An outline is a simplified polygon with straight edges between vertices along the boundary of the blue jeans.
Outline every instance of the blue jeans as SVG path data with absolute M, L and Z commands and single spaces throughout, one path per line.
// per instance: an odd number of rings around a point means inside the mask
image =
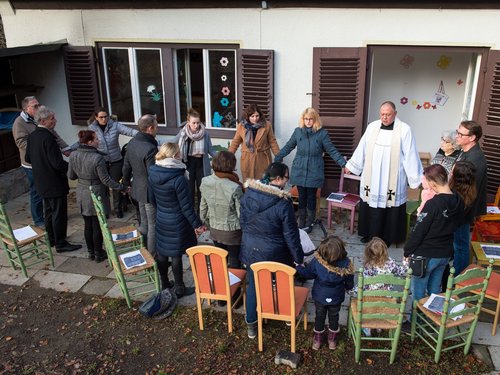
M 255 284 L 253 271 L 248 264 L 246 270 L 247 271 L 246 278 L 247 278 L 246 301 L 246 323 L 253 323 L 257 321 L 257 306 Z
M 427 295 L 431 295 L 432 293 L 439 294 L 441 291 L 441 284 L 443 273 L 447 264 L 449 263 L 449 258 L 428 258 L 427 268 L 425 276 L 420 278 L 412 277 L 411 284 L 411 288 L 413 299 L 417 301 L 423 298 Z
M 43 204 L 43 200 L 38 194 L 35 189 L 32 169 L 30 168 L 22 167 L 27 176 L 29 181 L 30 197 L 30 204 L 31 214 L 34 224 L 38 226 L 44 225 Z
M 140 233 L 144 236 L 147 248 L 147 249 L 154 258 L 156 257 L 156 234 L 155 236 L 156 228 L 156 208 L 150 203 L 143 203 L 139 202 L 139 209 L 141 222 L 138 229 Z
M 454 253 L 453 266 L 455 269 L 455 275 L 459 274 L 469 265 L 470 253 L 470 224 L 463 224 L 456 229 L 454 233 Z

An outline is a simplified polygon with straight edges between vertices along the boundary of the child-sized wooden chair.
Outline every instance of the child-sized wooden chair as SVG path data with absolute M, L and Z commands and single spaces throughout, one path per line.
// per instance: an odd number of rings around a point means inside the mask
M 38 227 L 31 225 L 25 228 L 34 234 L 28 238 L 18 241 L 15 236 L 6 211 L 4 205 L 0 202 L 0 234 L 2 247 L 5 251 L 9 263 L 13 269 L 20 268 L 24 276 L 28 278 L 27 269 L 28 268 L 42 262 L 47 262 L 54 268 L 54 263 L 53 256 L 47 233 Z
M 341 209 L 345 209 L 350 211 L 350 219 L 349 230 L 352 235 L 354 230 L 355 215 L 355 211 L 361 199 L 358 194 L 352 194 L 350 195 L 356 199 L 349 200 L 345 199 L 340 202 L 332 201 L 327 201 L 328 207 L 328 228 L 331 228 L 332 212 L 332 208 L 336 207 Z M 345 193 L 344 183 L 345 179 L 349 179 L 354 180 L 360 182 L 361 178 L 362 177 L 351 174 L 344 174 L 344 168 L 341 168 L 341 172 L 339 185 L 339 189 L 338 193 Z
M 412 343 L 417 335 L 435 352 L 434 361 L 438 363 L 442 352 L 464 346 L 464 355 L 468 354 L 477 324 L 479 315 L 492 271 L 492 260 L 487 269 L 480 267 L 469 268 L 459 275 L 454 277 L 455 269 L 451 268 L 444 299 L 443 311 L 440 315 L 424 307 L 427 297 L 413 303 L 411 337 Z M 451 310 L 464 303 L 464 308 L 454 312 Z M 450 340 L 450 345 L 444 348 L 443 345 L 446 340 Z M 476 290 L 480 290 L 479 294 L 470 294 Z
M 401 332 L 405 306 L 408 297 L 411 278 L 411 269 L 407 274 L 406 278 L 402 278 L 391 274 L 368 277 L 363 277 L 363 269 L 359 269 L 358 274 L 358 293 L 357 297 L 351 299 L 350 304 L 348 320 L 348 335 L 354 338 L 355 350 L 355 361 L 359 364 L 361 352 L 390 352 L 390 364 L 394 362 Z M 388 330 L 388 337 L 370 337 L 362 336 L 362 328 L 379 329 Z M 392 286 L 391 290 L 381 289 L 366 290 L 364 288 L 374 284 L 384 284 Z M 368 341 L 391 344 L 390 348 L 371 345 L 365 347 L 361 344 Z
M 202 309 L 202 305 L 205 299 L 210 304 L 211 300 L 226 301 L 228 320 L 228 330 L 230 334 L 233 328 L 232 321 L 232 312 L 234 307 L 242 298 L 245 305 L 246 270 L 239 269 L 227 268 L 227 261 L 228 251 L 214 246 L 204 245 L 199 245 L 187 249 L 186 253 L 188 254 L 195 284 L 197 308 L 200 330 L 204 329 Z M 240 294 L 232 304 L 232 299 L 239 289 Z M 232 284 L 229 272 L 237 278 Z
M 310 289 L 304 287 L 294 286 L 294 275 L 296 271 L 294 268 L 278 262 L 265 261 L 252 264 L 251 267 L 254 273 L 255 284 L 257 300 L 258 330 L 258 341 L 259 351 L 263 351 L 263 336 L 262 327 L 264 319 L 281 320 L 281 321 L 290 322 L 291 332 L 291 352 L 295 352 L 295 341 L 296 329 L 302 318 L 304 322 L 304 330 L 307 330 L 307 297 Z
M 157 264 L 149 252 L 143 247 L 124 250 L 117 252 L 116 246 L 113 240 L 111 232 L 108 227 L 101 199 L 91 192 L 92 199 L 96 210 L 101 230 L 103 235 L 104 243 L 109 260 L 114 272 L 121 291 L 130 309 L 132 307 L 131 302 L 131 297 L 160 292 L 160 284 L 158 274 Z M 127 269 L 120 256 L 134 251 L 139 251 L 146 263 L 145 265 L 138 266 Z

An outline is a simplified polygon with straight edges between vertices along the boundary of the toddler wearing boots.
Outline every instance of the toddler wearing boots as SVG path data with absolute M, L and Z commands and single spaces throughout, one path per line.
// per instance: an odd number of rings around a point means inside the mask
M 310 279 L 314 279 L 312 291 L 312 297 L 315 302 L 315 307 L 316 313 L 312 348 L 317 351 L 321 346 L 325 333 L 325 321 L 327 314 L 329 323 L 328 332 L 328 344 L 330 349 L 334 350 L 336 347 L 336 337 L 339 332 L 339 314 L 341 305 L 345 298 L 345 294 L 346 290 L 351 290 L 354 286 L 354 267 L 347 255 L 343 241 L 338 236 L 329 236 L 321 242 L 321 243 L 311 262 L 305 265 L 297 265 L 297 273 L 304 278 Z

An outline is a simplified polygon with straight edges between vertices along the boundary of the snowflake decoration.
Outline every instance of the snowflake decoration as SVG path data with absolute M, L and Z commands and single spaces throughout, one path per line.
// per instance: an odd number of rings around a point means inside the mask
M 212 122 L 212 126 L 217 127 L 222 127 L 221 121 L 223 118 L 224 117 L 220 115 L 219 112 L 215 111 L 213 117 Z
M 457 85 L 459 85 L 463 84 L 463 82 L 460 78 L 457 82 Z
M 411 55 L 407 54 L 400 60 L 400 64 L 406 69 L 410 69 L 409 68 L 413 63 L 414 61 L 414 57 Z
M 226 75 L 222 75 L 221 78 L 221 79 L 224 83 L 227 79 L 227 76 Z
M 403 97 L 400 99 L 400 103 L 403 105 L 406 105 L 408 103 L 408 99 L 407 97 Z
M 423 108 L 427 110 L 427 108 L 428 110 L 431 106 L 430 102 L 425 102 L 424 101 Z
M 229 104 L 229 100 L 227 98 L 223 98 L 220 100 L 220 104 L 225 107 L 227 107 Z
M 227 57 L 222 57 L 220 60 L 220 62 L 221 66 L 225 67 L 228 66 L 229 60 Z
M 448 56 L 442 55 L 436 64 L 439 68 L 444 69 L 442 70 L 447 69 L 450 64 L 452 59 Z
M 230 94 L 230 90 L 229 87 L 225 86 L 224 86 L 221 91 L 224 96 L 228 96 Z
M 155 85 L 150 85 L 147 87 L 147 91 L 148 93 L 152 93 L 157 90 L 156 89 Z

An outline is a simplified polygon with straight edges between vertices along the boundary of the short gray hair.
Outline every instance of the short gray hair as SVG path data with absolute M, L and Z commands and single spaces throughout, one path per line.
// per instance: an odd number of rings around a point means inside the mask
M 27 96 L 21 101 L 21 105 L 23 110 L 26 110 L 30 101 L 35 100 L 37 100 L 35 96 Z
M 41 105 L 43 106 L 40 106 L 36 114 L 35 115 L 35 121 L 36 123 L 40 123 L 42 121 L 54 116 L 55 114 L 55 112 L 49 108 L 45 106 Z
M 138 122 L 138 129 L 142 132 L 146 132 L 146 131 L 149 127 L 153 126 L 158 123 L 157 122 L 156 116 L 151 114 L 146 114 L 141 117 Z
M 445 141 L 451 143 L 454 149 L 457 150 L 461 147 L 457 144 L 455 134 L 456 136 L 456 130 L 446 130 L 441 133 L 441 138 Z

